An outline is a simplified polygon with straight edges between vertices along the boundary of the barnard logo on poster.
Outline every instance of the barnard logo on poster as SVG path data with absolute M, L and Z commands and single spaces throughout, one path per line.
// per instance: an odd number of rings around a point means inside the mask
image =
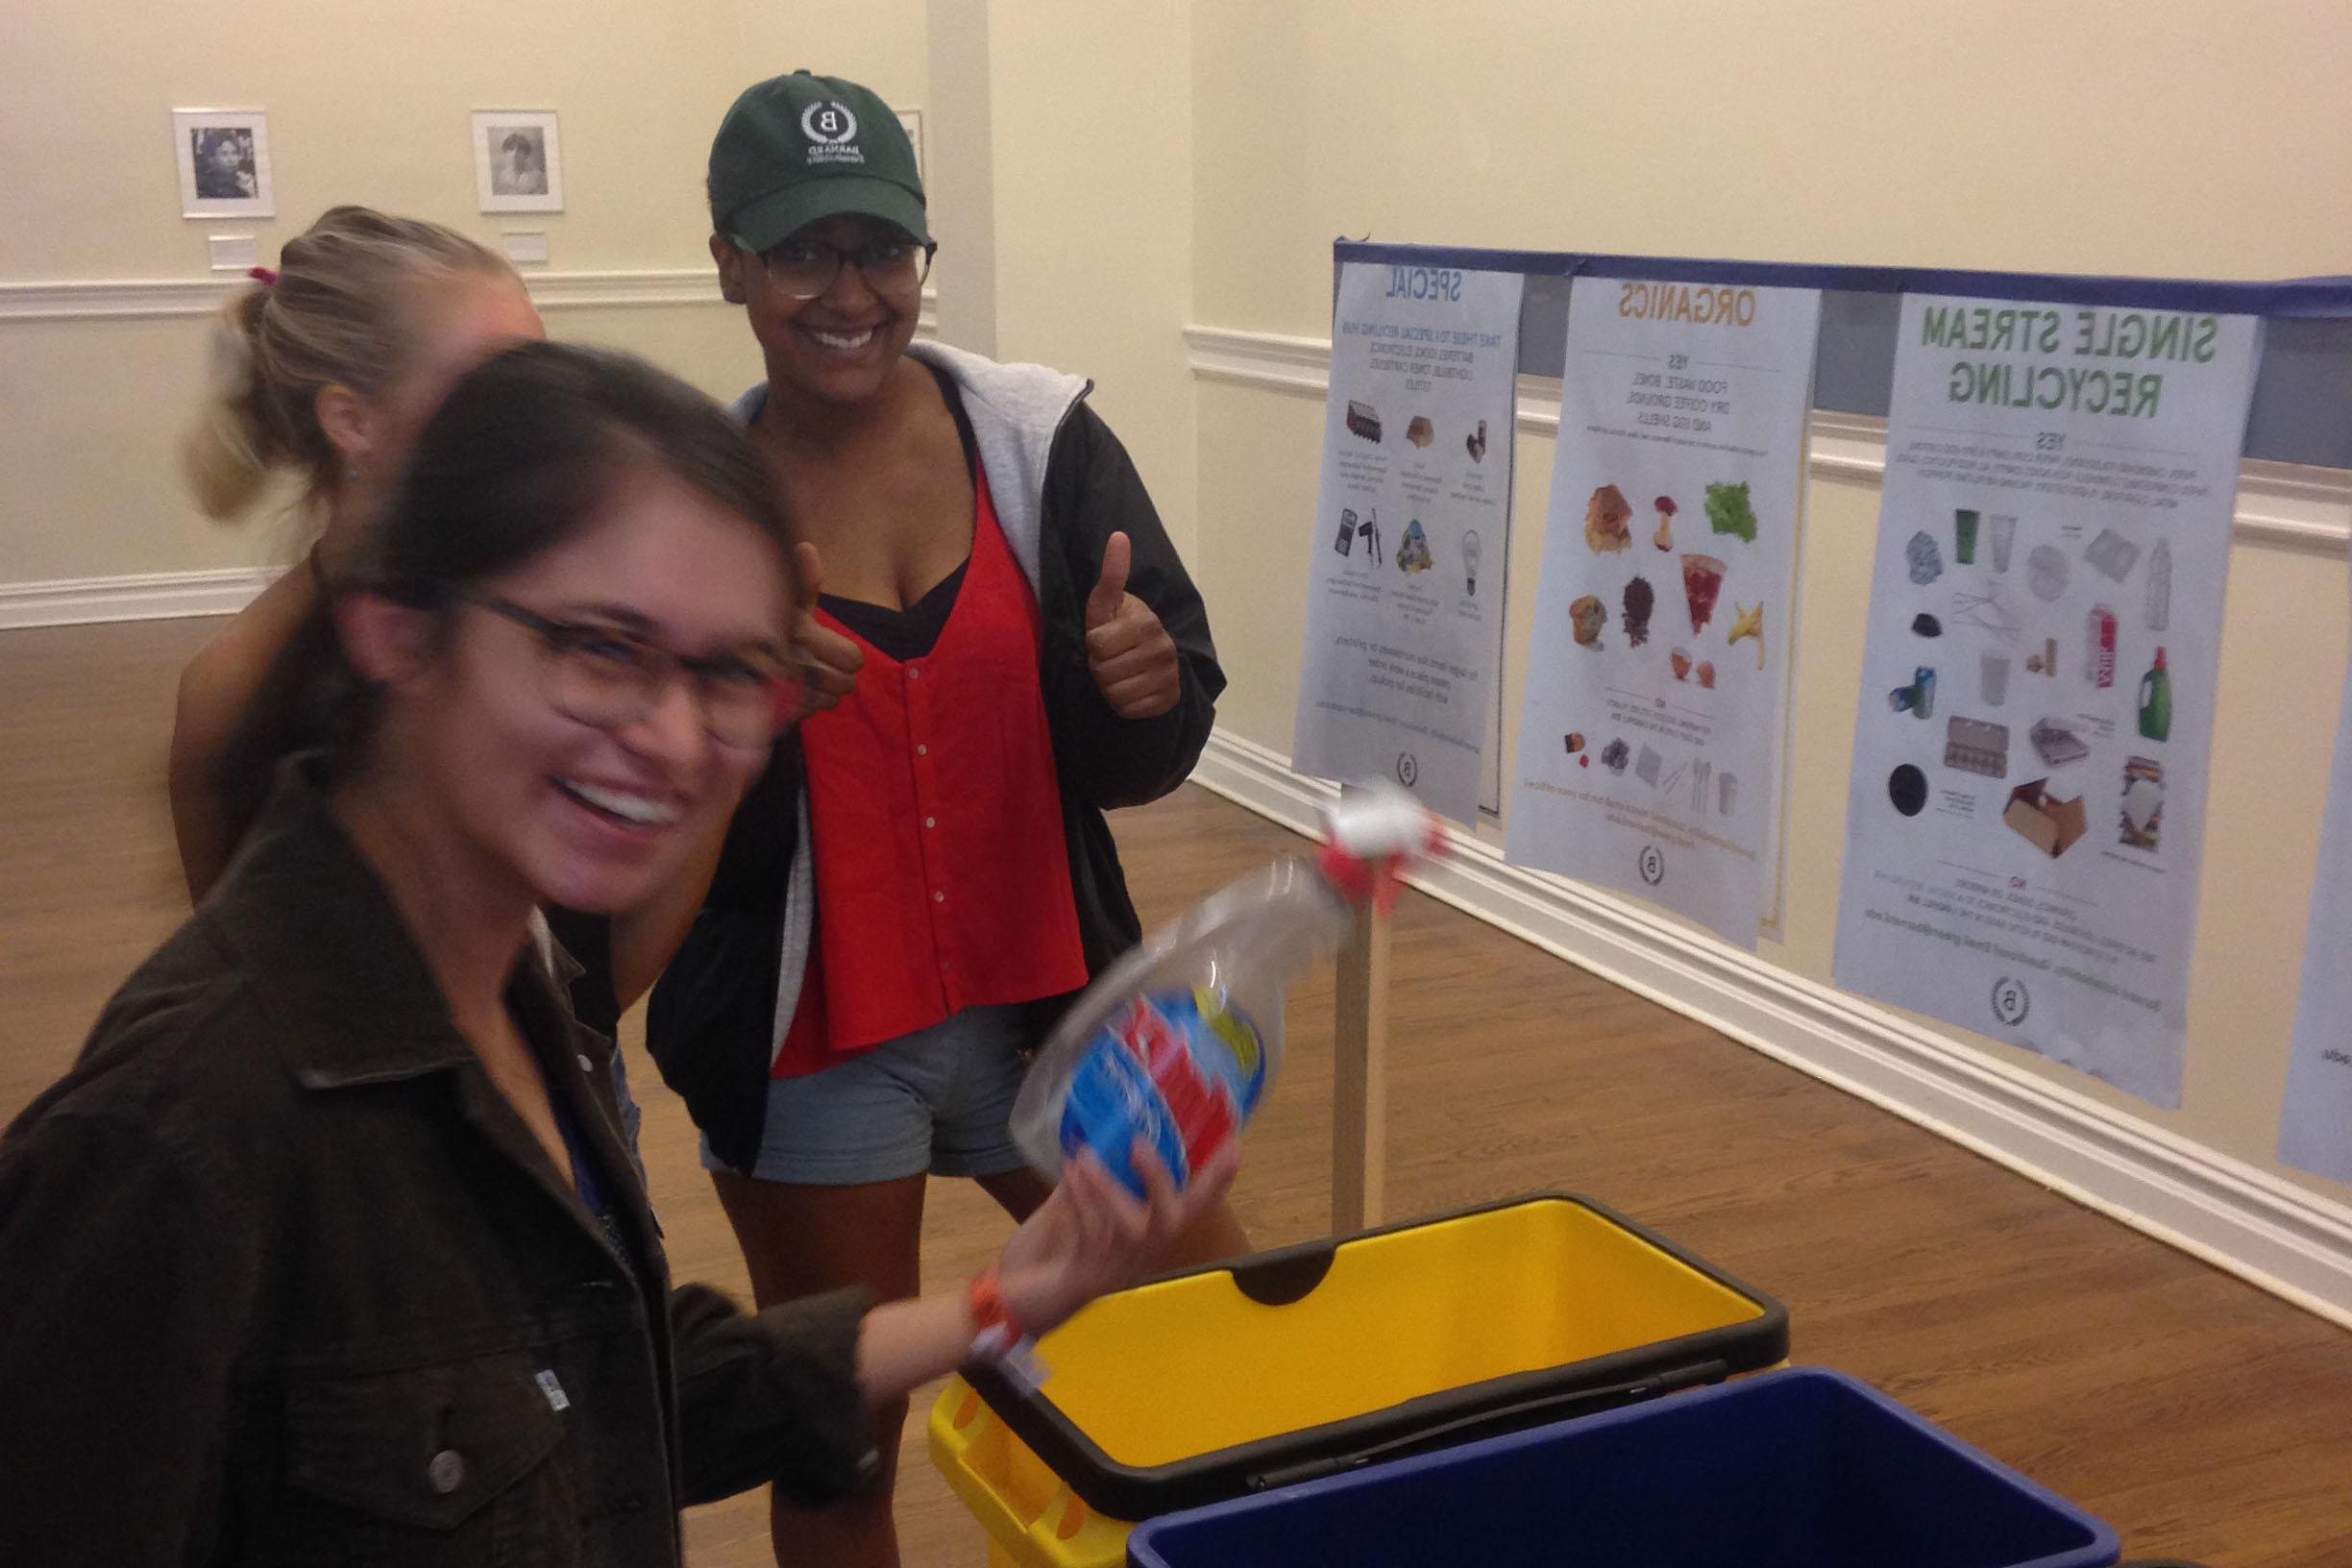
M 845 163 L 862 164 L 865 160 L 862 150 L 855 144 L 858 129 L 857 118 L 848 107 L 837 101 L 826 100 L 810 104 L 800 116 L 800 127 L 808 142 L 807 160 L 809 164 Z

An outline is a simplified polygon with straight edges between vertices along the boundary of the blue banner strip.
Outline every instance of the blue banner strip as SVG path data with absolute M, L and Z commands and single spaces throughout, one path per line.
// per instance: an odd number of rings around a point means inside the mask
M 2253 315 L 2276 319 L 2352 320 L 2352 276 L 2259 282 L 1825 265 L 1371 243 L 1340 239 L 1334 243 L 1334 262 L 1453 268 L 1538 276 L 1679 282 L 1714 285 L 1788 287 L 1892 295 L 1910 293 L 2019 300 L 2037 303 Z

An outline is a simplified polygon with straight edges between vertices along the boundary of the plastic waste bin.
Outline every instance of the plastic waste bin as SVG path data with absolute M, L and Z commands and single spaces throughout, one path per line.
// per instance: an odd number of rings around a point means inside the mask
M 1175 1275 L 1097 1301 L 1039 1346 L 1049 1375 L 1040 1389 L 987 1371 L 951 1383 L 931 1412 L 932 1457 L 989 1533 L 994 1562 L 1028 1568 L 1096 1568 L 1120 1561 L 1130 1522 L 1416 1451 L 1719 1381 L 1785 1360 L 1789 1326 L 1780 1305 L 1603 1206 L 1579 1197 L 1545 1194 Z

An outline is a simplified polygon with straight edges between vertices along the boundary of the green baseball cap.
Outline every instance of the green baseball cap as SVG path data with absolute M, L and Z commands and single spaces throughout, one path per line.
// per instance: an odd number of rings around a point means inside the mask
M 928 243 L 925 200 L 912 145 L 897 116 L 879 96 L 861 85 L 802 70 L 757 84 L 741 93 L 722 123 L 710 153 L 708 189 L 715 230 L 754 251 L 766 251 L 812 223 L 842 214 L 864 214 L 895 225 L 919 242 Z

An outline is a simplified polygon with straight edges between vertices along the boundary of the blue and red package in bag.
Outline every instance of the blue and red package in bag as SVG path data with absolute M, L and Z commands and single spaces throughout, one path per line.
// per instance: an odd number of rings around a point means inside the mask
M 1436 852 L 1443 840 L 1433 818 L 1401 791 L 1386 786 L 1351 794 L 1329 813 L 1330 840 L 1315 859 L 1289 858 L 1228 886 L 1111 967 L 1073 1005 L 1043 1047 L 1016 1102 L 1011 1126 L 1017 1145 L 1038 1167 L 1049 1171 L 1089 1149 L 1131 1193 L 1144 1195 L 1130 1154 L 1139 1139 L 1155 1152 L 1181 1189 L 1195 1170 L 1237 1136 L 1254 1113 L 1281 1062 L 1283 1001 L 1288 985 L 1337 948 L 1360 908 L 1392 902 L 1402 868 Z
M 1180 1183 L 1232 1139 L 1255 1109 L 1267 1080 L 1267 1056 L 1256 1026 L 1225 998 L 1195 989 L 1135 997 L 1100 1030 L 1078 1063 L 1064 1102 L 1058 1127 L 1058 1147 L 1066 1160 L 1084 1148 L 1100 1150 L 1110 1172 L 1139 1198 L 1144 1191 L 1126 1152 L 1139 1137 Z

